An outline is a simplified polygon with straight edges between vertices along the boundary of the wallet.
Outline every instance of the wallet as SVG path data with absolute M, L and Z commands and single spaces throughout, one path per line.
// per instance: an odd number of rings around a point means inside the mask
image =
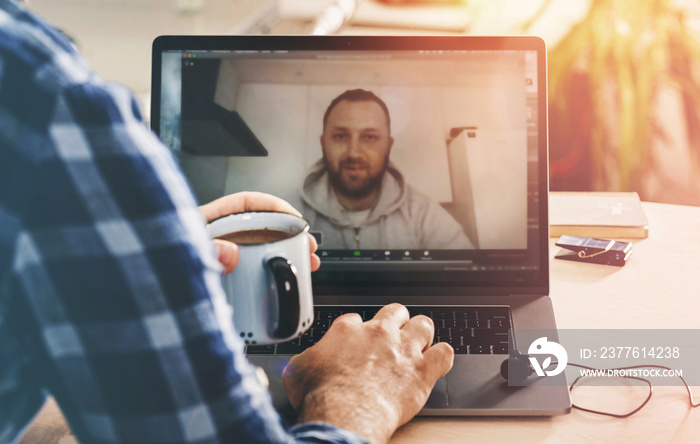
M 625 242 L 568 235 L 562 235 L 555 244 L 563 249 L 554 257 L 560 259 L 599 264 L 618 266 L 624 266 L 626 262 L 631 254 L 633 244 L 629 242 Z

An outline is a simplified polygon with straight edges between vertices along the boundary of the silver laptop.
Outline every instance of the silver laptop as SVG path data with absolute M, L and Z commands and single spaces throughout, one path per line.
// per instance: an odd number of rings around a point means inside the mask
M 323 264 L 313 277 L 316 317 L 310 330 L 299 339 L 274 346 L 248 345 L 249 359 L 267 370 L 277 408 L 284 411 L 286 400 L 279 376 L 290 356 L 317 342 L 339 314 L 356 311 L 369 320 L 381 306 L 393 302 L 404 303 L 412 313 L 430 315 L 436 324 L 435 340 L 451 343 L 456 352 L 453 370 L 439 380 L 421 415 L 555 415 L 569 412 L 571 404 L 564 374 L 557 378 L 537 378 L 523 387 L 510 386 L 499 370 L 514 348 L 526 354 L 534 331 L 557 331 L 549 291 L 548 240 L 548 168 L 546 52 L 543 40 L 532 37 L 411 37 L 171 36 L 157 38 L 153 45 L 152 128 L 175 153 L 200 203 L 234 192 L 253 189 L 286 198 L 305 214 L 317 239 Z

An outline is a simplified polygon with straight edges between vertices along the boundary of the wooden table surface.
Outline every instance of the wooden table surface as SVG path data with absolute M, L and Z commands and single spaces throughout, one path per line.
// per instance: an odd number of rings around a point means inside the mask
M 551 259 L 551 294 L 559 329 L 700 329 L 700 208 L 644 202 L 643 206 L 650 223 L 649 239 L 632 240 L 635 244 L 633 254 L 624 268 Z M 700 443 L 700 408 L 690 410 L 687 395 L 682 386 L 655 387 L 653 399 L 642 411 L 627 419 L 610 418 L 574 410 L 568 415 L 550 418 L 416 418 L 397 432 L 391 441 L 398 444 L 448 443 L 581 443 L 604 442 L 627 443 Z M 646 396 L 646 391 L 639 387 L 592 387 L 577 389 L 575 401 L 616 411 L 630 410 Z M 20 443 L 53 443 L 70 444 L 75 443 L 55 403 L 50 399 Z M 553 258 L 559 248 L 554 246 L 555 239 L 551 239 L 549 255 Z M 697 396 L 700 400 L 700 388 L 696 387 Z

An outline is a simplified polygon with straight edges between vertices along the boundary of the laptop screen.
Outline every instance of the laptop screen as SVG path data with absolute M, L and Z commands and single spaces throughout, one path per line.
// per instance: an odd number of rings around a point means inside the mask
M 466 289 L 509 293 L 547 287 L 547 185 L 546 93 L 544 44 L 537 38 L 444 37 L 162 37 L 154 42 L 152 109 L 152 127 L 177 158 L 199 202 L 206 202 L 227 194 L 247 190 L 266 192 L 286 199 L 304 214 L 319 245 L 322 268 L 314 274 L 315 292 L 350 291 L 364 289 L 429 289 L 443 294 Z

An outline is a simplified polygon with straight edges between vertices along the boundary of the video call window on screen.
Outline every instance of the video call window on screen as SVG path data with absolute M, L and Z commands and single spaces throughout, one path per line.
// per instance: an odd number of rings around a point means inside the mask
M 163 60 L 160 136 L 176 152 L 199 200 L 203 202 L 240 190 L 257 190 L 277 195 L 291 202 L 308 219 L 325 261 L 418 263 L 483 260 L 494 255 L 501 264 L 507 252 L 517 261 L 524 257 L 528 239 L 528 153 L 538 152 L 531 97 L 536 94 L 535 63 L 526 52 L 404 51 L 382 52 L 380 56 L 369 51 L 339 52 L 213 52 L 165 53 Z

